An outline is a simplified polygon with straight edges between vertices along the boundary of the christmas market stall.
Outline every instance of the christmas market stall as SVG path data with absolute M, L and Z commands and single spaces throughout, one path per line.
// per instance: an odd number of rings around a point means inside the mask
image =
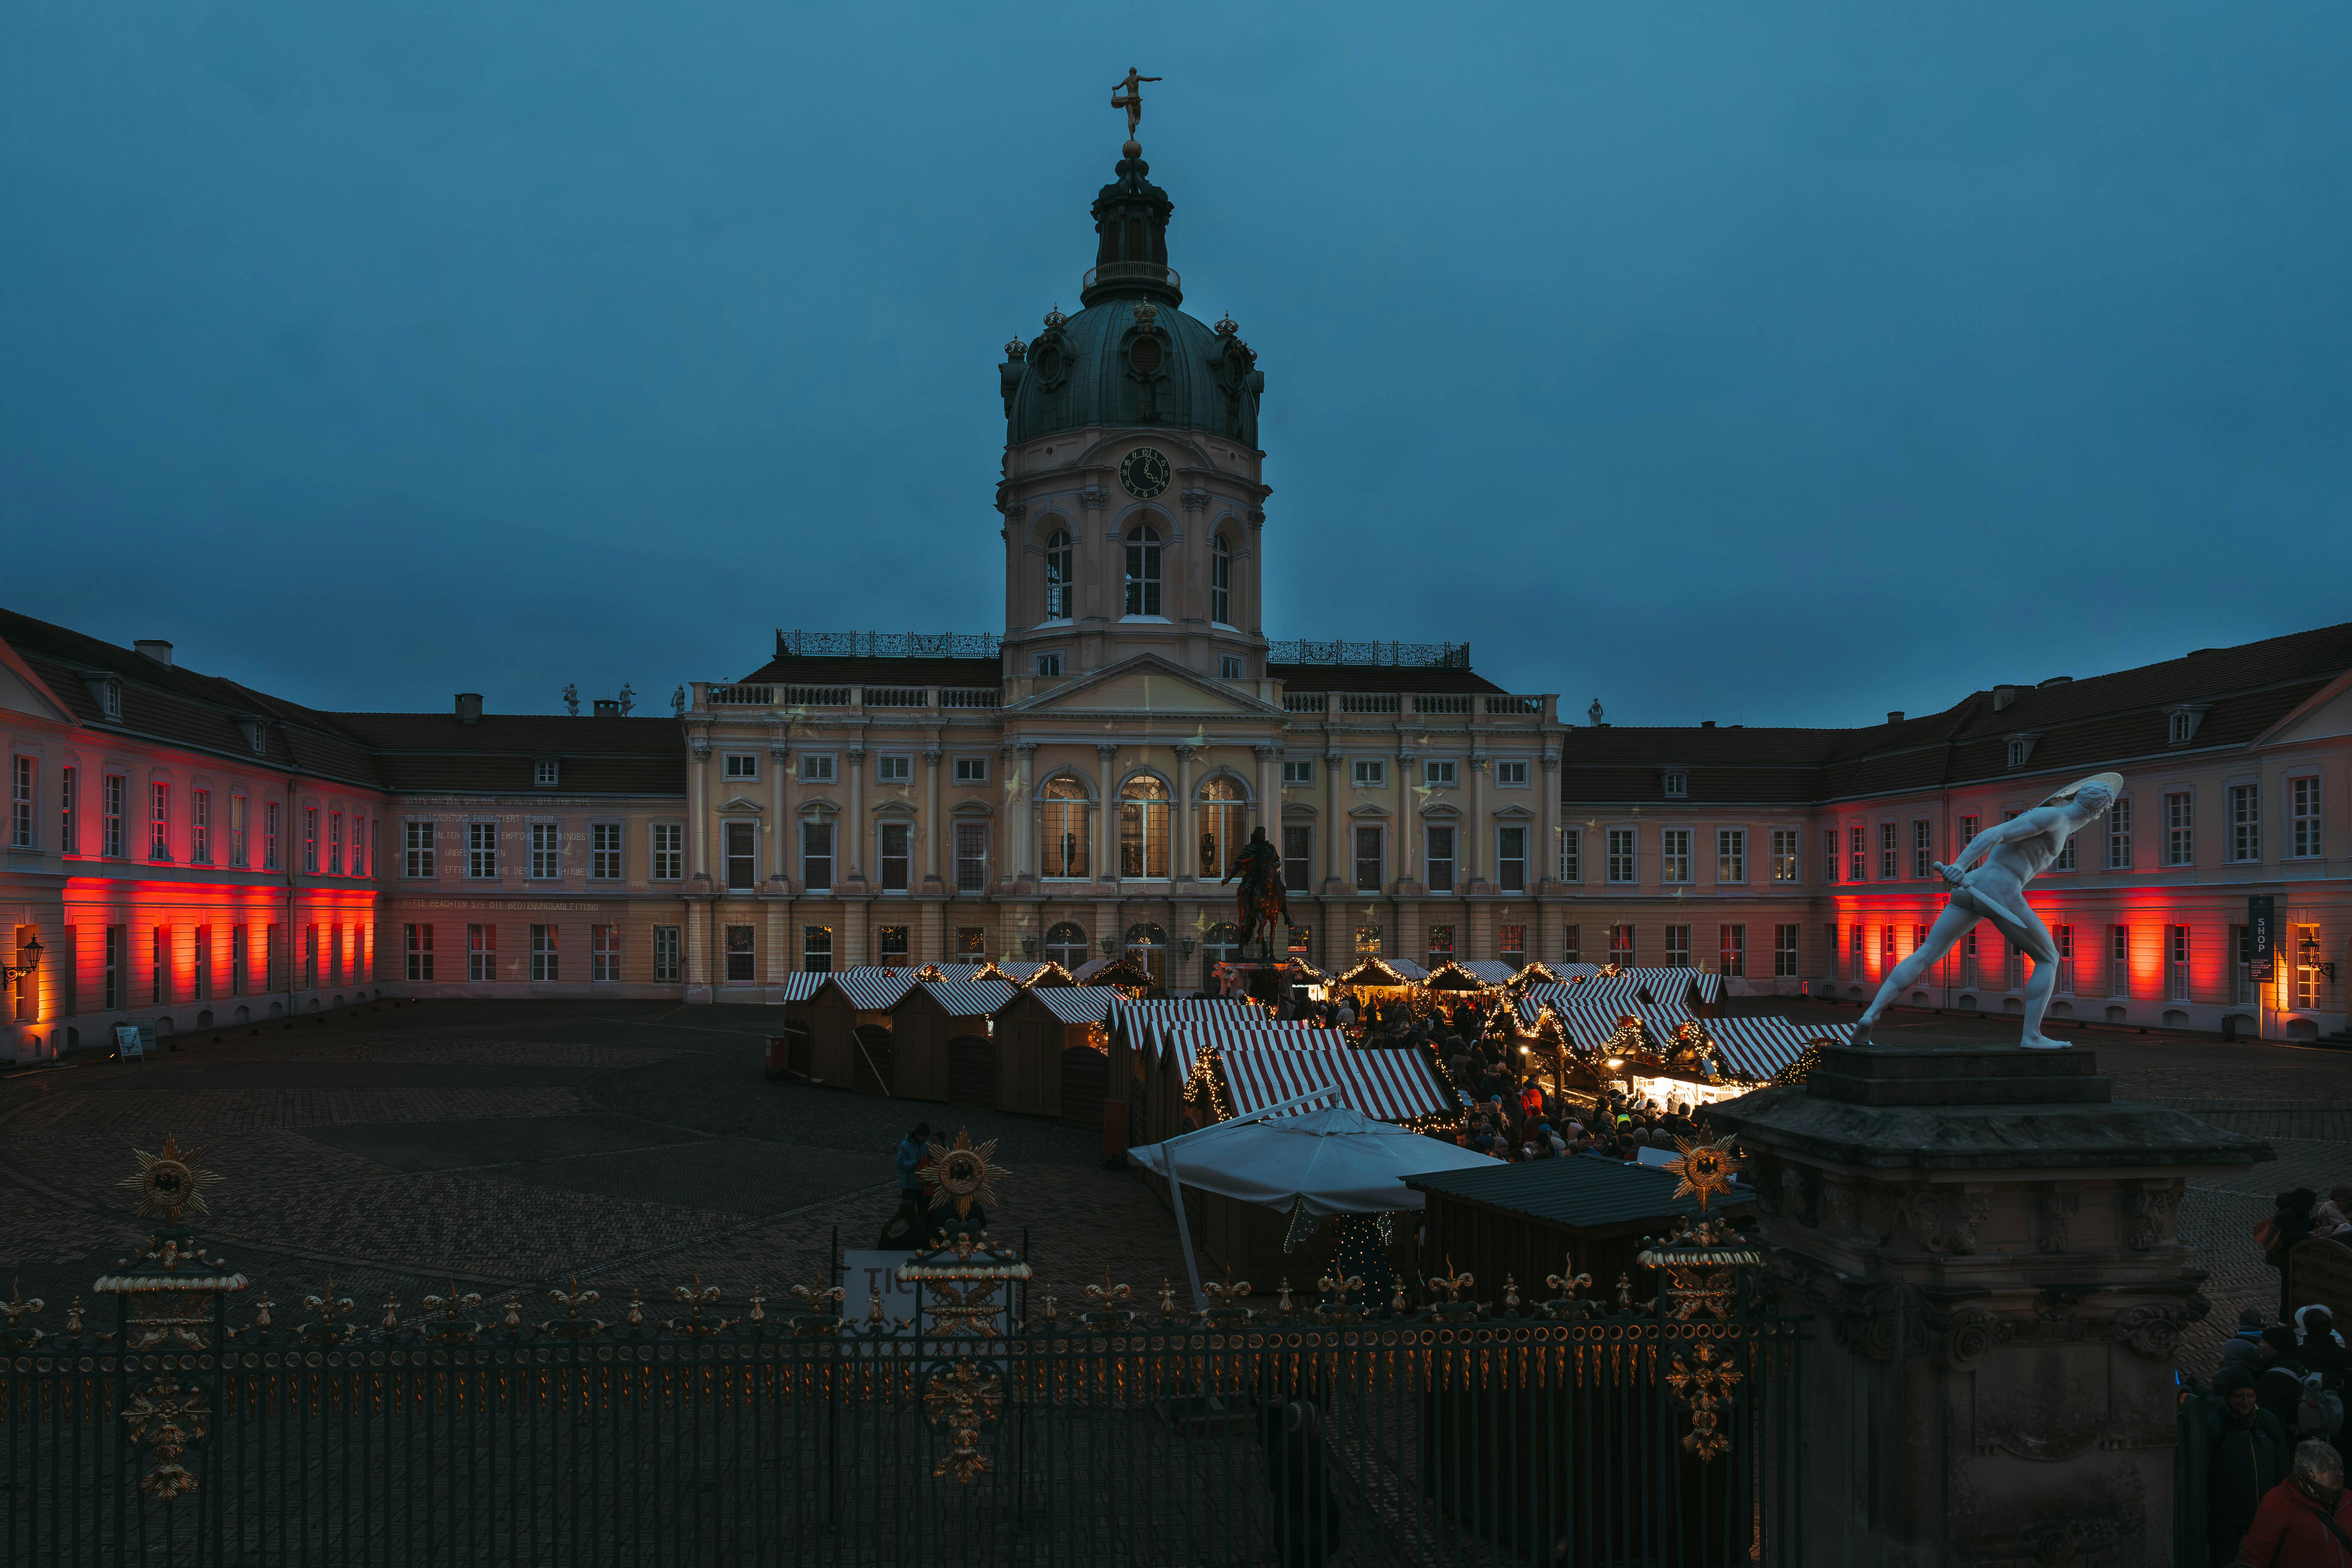
M 983 977 L 1004 979 L 1025 988 L 1039 986 L 1075 986 L 1077 983 L 1069 971 L 1055 961 L 999 959 L 986 966 Z
M 1167 1080 L 1161 1040 L 1162 1029 L 1219 1020 L 1248 1024 L 1272 1023 L 1269 1013 L 1251 1001 L 1231 998 L 1155 998 L 1138 1001 L 1122 997 L 1110 1010 L 1108 1019 L 1111 1093 L 1129 1100 L 1128 1137 L 1134 1142 L 1155 1142 L 1181 1131 L 1182 1076 Z
M 1426 1200 L 1418 1264 L 1426 1274 L 1467 1272 L 1497 1295 L 1507 1281 L 1527 1300 L 1580 1294 L 1598 1297 L 1612 1310 L 1622 1298 L 1643 1303 L 1654 1296 L 1656 1281 L 1637 1259 L 1646 1238 L 1665 1236 L 1677 1222 L 1699 1215 L 1702 1206 L 1673 1171 L 1584 1157 L 1444 1170 L 1405 1179 Z M 1752 1212 L 1753 1191 L 1736 1184 L 1713 1199 L 1708 1215 L 1738 1219 Z
M 811 1042 L 811 1079 L 814 1081 L 887 1098 L 892 1093 L 891 1011 L 917 982 L 909 970 L 856 968 L 819 976 L 820 984 L 807 1005 Z
M 1021 988 L 997 1011 L 994 1031 L 998 1068 L 996 1110 L 1055 1118 L 1092 1131 L 1102 1127 L 1109 1074 L 1109 1015 L 1123 999 L 1112 987 L 1040 984 Z M 1120 1124 L 1116 1148 L 1123 1148 L 1127 1100 L 1121 1095 L 1108 1101 Z
M 940 1101 L 992 1108 L 996 1101 L 998 1045 L 992 1035 L 994 1016 L 1018 988 L 1002 979 L 936 979 L 918 981 L 891 1009 L 891 1042 L 895 1070 L 890 1090 L 896 1098 Z
M 1080 966 L 1073 974 L 1076 984 L 1112 986 L 1130 999 L 1140 1000 L 1151 996 L 1157 989 L 1156 982 L 1144 965 L 1130 955 L 1123 954 L 1116 957 L 1095 959 Z
M 1354 1002 L 1360 1025 L 1371 1025 L 1417 1016 L 1429 1010 L 1423 984 L 1429 972 L 1420 964 L 1402 959 L 1365 955 L 1328 983 L 1327 989 L 1332 994 L 1345 994 Z
M 770 1001 L 782 1005 L 782 1022 L 777 1033 L 765 1037 L 764 1072 L 770 1079 L 789 1079 L 802 1082 L 816 1082 L 814 1047 L 809 1004 L 827 976 L 824 973 L 788 973 L 780 985 L 769 987 Z
M 1431 1172 L 1495 1164 L 1487 1156 L 1375 1121 L 1351 1105 L 1325 1105 L 1238 1119 L 1129 1152 L 1129 1157 L 1168 1186 L 1182 1226 L 1192 1205 L 1215 1203 L 1223 1216 L 1203 1227 L 1211 1261 L 1263 1296 L 1288 1289 L 1308 1297 L 1326 1276 L 1360 1281 L 1349 1294 L 1352 1304 L 1377 1307 L 1390 1300 L 1400 1279 L 1412 1279 L 1414 1215 L 1424 1200 L 1405 1180 Z M 1195 1279 L 1195 1300 L 1205 1299 Z

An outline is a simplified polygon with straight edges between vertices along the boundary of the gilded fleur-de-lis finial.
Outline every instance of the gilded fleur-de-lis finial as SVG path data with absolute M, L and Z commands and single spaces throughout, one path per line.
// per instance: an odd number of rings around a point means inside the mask
M 12 1354 L 23 1354 L 31 1351 L 47 1334 L 40 1331 L 24 1325 L 24 1320 L 40 1313 L 45 1308 L 45 1301 L 37 1297 L 28 1301 L 22 1298 L 20 1283 L 12 1278 L 11 1300 L 0 1308 L 0 1314 L 5 1314 L 5 1326 L 0 1326 L 0 1352 Z

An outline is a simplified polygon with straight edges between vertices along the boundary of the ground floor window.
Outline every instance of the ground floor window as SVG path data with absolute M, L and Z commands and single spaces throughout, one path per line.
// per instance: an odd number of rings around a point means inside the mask
M 591 927 L 592 942 L 591 946 L 592 981 L 617 981 L 621 978 L 618 927 L 611 924 L 598 924 Z
M 1776 977 L 1793 977 L 1799 973 L 1799 926 L 1795 924 L 1778 924 L 1775 929 L 1775 958 L 1774 973 Z
M 1507 923 L 1499 926 L 1497 935 L 1497 952 L 1499 960 L 1517 968 L 1524 965 L 1526 959 L 1526 925 Z
M 1719 928 L 1719 973 L 1727 976 L 1745 976 L 1745 924 L 1725 924 Z
M 803 971 L 809 973 L 829 973 L 833 966 L 833 931 L 829 926 L 813 925 L 803 927 Z
M 732 984 L 755 980 L 754 927 L 743 924 L 731 924 L 724 927 L 725 979 Z
M 2185 1002 L 2190 999 L 2189 931 L 2184 924 L 2168 927 L 2167 994 L 2169 1000 Z
M 2062 994 L 2072 994 L 2075 989 L 2074 930 L 2071 924 L 2061 924 L 2050 928 L 2057 952 L 2059 966 L 2055 990 Z
M 304 989 L 318 989 L 320 968 L 320 927 L 315 924 L 307 924 L 304 932 Z
M 428 924 L 406 924 L 404 929 L 406 979 L 413 981 L 429 981 L 434 979 L 433 954 L 433 927 Z
M 241 925 L 231 928 L 230 975 L 231 995 L 248 994 L 248 955 L 249 928 Z
M 961 926 L 956 929 L 956 953 L 959 958 L 976 959 L 985 957 L 985 928 L 979 926 Z
M 468 924 L 467 929 L 467 980 L 477 982 L 488 982 L 497 980 L 497 958 L 496 926 L 484 924 Z
M 1564 927 L 1562 936 L 1562 962 L 1568 963 L 1578 963 L 1582 962 L 1580 955 L 1580 927 L 1571 924 Z
M 2289 951 L 2295 955 L 2295 1006 L 2302 1010 L 2318 1010 L 2324 1004 L 2323 971 L 2305 955 L 2319 953 L 2319 928 L 2315 925 L 2298 925 L 2292 928 Z
M 1618 966 L 1630 966 L 1635 963 L 1635 930 L 1632 924 L 1612 924 L 1609 929 L 1609 963 Z
M 1691 968 L 1690 927 L 1686 924 L 1665 926 L 1665 962 L 1668 968 Z
M 1303 955 L 1312 952 L 1312 926 L 1305 925 L 1290 925 L 1288 929 L 1289 948 L 1292 952 Z
M 653 928 L 653 977 L 656 982 L 676 983 L 681 979 L 680 952 L 680 928 L 675 925 L 657 925 Z
M 199 925 L 193 928 L 191 1000 L 205 1001 L 210 994 L 211 939 L 209 926 Z
M 1380 955 L 1382 950 L 1383 933 L 1382 927 L 1377 924 L 1365 924 L 1357 926 L 1355 932 L 1355 952 L 1360 955 Z
M 879 962 L 882 966 L 895 968 L 909 966 L 909 928 L 898 924 L 878 927 L 877 948 Z
M 1452 960 L 1454 955 L 1454 927 L 1450 924 L 1433 924 L 1428 929 L 1425 959 L 1426 966 L 1433 970 Z
M 535 982 L 554 982 L 560 980 L 559 928 L 553 925 L 533 924 L 530 928 L 530 979 Z
M 117 924 L 105 927 L 103 984 L 104 1006 L 110 1012 L 124 1006 L 125 988 L 123 983 L 124 957 L 127 937 L 127 927 Z

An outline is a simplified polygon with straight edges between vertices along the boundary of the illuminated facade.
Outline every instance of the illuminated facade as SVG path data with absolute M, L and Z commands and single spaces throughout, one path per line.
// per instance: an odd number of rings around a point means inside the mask
M 2111 767 L 2127 780 L 2119 812 L 2031 894 L 2070 952 L 2053 1016 L 2309 1038 L 2344 1028 L 2352 862 L 2352 626 L 2309 632 L 2098 678 L 1977 691 L 1943 714 L 1852 731 L 1564 725 L 1552 694 L 1510 692 L 1472 671 L 1466 647 L 1270 642 L 1262 623 L 1261 542 L 1268 522 L 1256 418 L 1266 379 L 1235 323 L 1190 318 L 1165 244 L 1171 208 L 1132 143 L 1092 207 L 1098 248 L 1073 317 L 1055 310 L 1001 363 L 1003 630 L 971 637 L 777 636 L 773 657 L 740 679 L 694 682 L 677 717 L 493 715 L 463 695 L 447 714 L 320 713 L 175 665 L 167 643 L 125 649 L 0 611 L 0 737 L 10 766 L 11 834 L 0 899 L 18 953 L 42 949 L 7 1001 L 19 1058 L 102 1041 L 115 1024 L 152 1021 L 160 1033 L 236 1027 L 383 994 L 634 995 L 776 1003 L 795 971 L 994 956 L 1133 956 L 1180 992 L 1235 950 L 1224 866 L 1258 826 L 1283 853 L 1297 949 L 1328 969 L 1355 956 L 1611 962 L 1720 968 L 1739 991 L 1868 993 L 1916 942 L 1944 900 L 1927 862 L 2072 779 Z M 2022 968 L 1988 926 L 1910 1002 L 1996 1012 L 2021 1007 Z M 2239 946 L 2252 899 L 2273 901 L 2281 963 L 2267 983 Z

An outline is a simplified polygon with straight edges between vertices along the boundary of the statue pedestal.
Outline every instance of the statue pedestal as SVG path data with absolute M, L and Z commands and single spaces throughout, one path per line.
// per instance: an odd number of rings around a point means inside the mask
M 1812 1315 L 1819 1330 L 1807 1353 L 1805 1537 L 1810 1561 L 1864 1568 L 2054 1563 L 2158 1568 L 2170 1562 L 2175 1356 L 2183 1327 L 2208 1310 L 2193 1254 L 2177 1239 L 2178 1205 L 2190 1173 L 2243 1171 L 2272 1155 L 2269 1147 L 2176 1110 L 2115 1100 L 2091 1051 L 1830 1047 L 1803 1086 L 1769 1088 L 1714 1108 L 1744 1145 L 1783 1310 Z

